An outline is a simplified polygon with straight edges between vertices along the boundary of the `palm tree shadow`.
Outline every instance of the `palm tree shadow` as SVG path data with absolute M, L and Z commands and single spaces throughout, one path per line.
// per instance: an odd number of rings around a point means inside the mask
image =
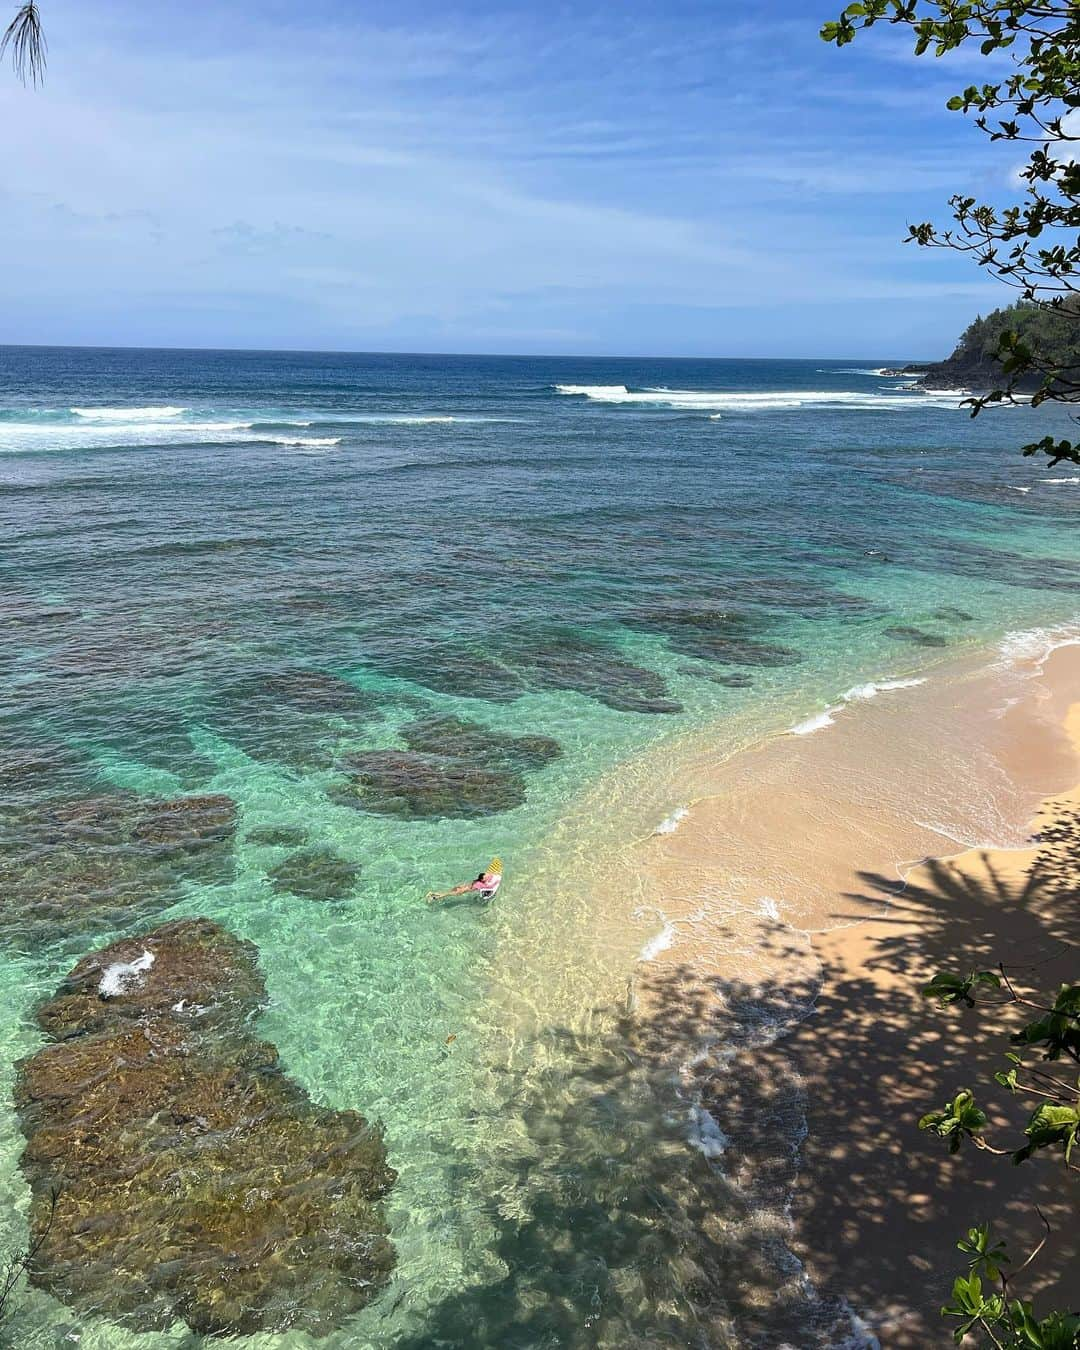
M 918 996 L 918 987 L 936 968 L 992 965 L 1005 954 L 1042 988 L 1052 985 L 1076 951 L 1080 820 L 1064 811 L 1046 826 L 1029 879 L 1021 884 L 989 859 L 972 873 L 943 862 L 928 863 L 899 891 L 894 877 L 863 872 L 837 920 L 880 919 L 863 965 L 826 964 L 822 983 L 807 971 L 805 946 L 764 923 L 758 939 L 772 969 L 791 970 L 791 977 L 760 982 L 709 979 L 690 966 L 656 966 L 648 980 L 648 1017 L 613 1013 L 603 1034 L 586 1037 L 558 1027 L 542 1034 L 544 1072 L 508 1080 L 503 1108 L 520 1128 L 512 1156 L 460 1148 L 461 1197 L 489 1250 L 488 1274 L 423 1311 L 421 1329 L 395 1342 L 402 1350 L 459 1347 L 655 1350 L 659 1347 L 833 1347 L 852 1335 L 849 1303 L 877 1328 L 889 1349 L 950 1344 L 938 1310 L 957 1267 L 956 1238 L 969 1223 L 1003 1218 L 1018 1256 L 1035 1229 L 1033 1204 L 1041 1203 L 1056 1230 L 1030 1286 L 1050 1285 L 1076 1256 L 1075 1227 L 1057 1170 L 1044 1163 L 1018 1167 L 975 1153 L 953 1158 L 917 1129 L 917 1118 L 961 1085 L 982 1083 L 999 1064 L 1003 1038 L 1000 1020 L 934 1009 Z M 1001 1092 L 994 1101 L 994 1128 L 1018 1128 L 1024 1113 Z

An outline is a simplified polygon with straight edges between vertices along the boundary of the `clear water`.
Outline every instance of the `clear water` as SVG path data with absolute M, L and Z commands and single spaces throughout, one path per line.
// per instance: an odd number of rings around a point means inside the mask
M 322 1343 L 337 1347 L 738 1344 L 745 1292 L 740 1215 L 644 1061 L 626 1056 L 617 1009 L 640 948 L 659 937 L 647 913 L 630 926 L 589 910 L 595 860 L 657 826 L 680 802 L 650 789 L 647 752 L 668 758 L 706 729 L 724 752 L 816 714 L 843 690 L 867 679 L 897 678 L 1010 631 L 1072 621 L 1080 615 L 1080 471 L 1046 470 L 1016 457 L 1015 445 L 1058 426 L 1053 410 L 1007 410 L 972 422 L 953 395 L 920 396 L 875 373 L 881 362 L 620 361 L 0 348 L 0 752 L 7 763 L 30 753 L 42 766 L 20 804 L 126 789 L 155 797 L 204 790 L 231 794 L 242 813 L 233 880 L 177 880 L 130 919 L 45 934 L 9 907 L 0 977 L 0 1243 L 22 1242 L 27 1195 L 16 1163 L 24 1141 L 9 1105 L 14 1061 L 40 1044 L 31 1012 L 82 952 L 170 916 L 206 913 L 258 944 L 272 1000 L 261 1028 L 315 1100 L 383 1119 L 398 1181 L 388 1205 L 399 1261 L 393 1283 L 374 1305 Z M 502 733 L 554 737 L 562 756 L 503 782 L 472 819 L 358 810 L 339 798 L 344 755 L 402 746 L 401 728 L 448 713 Z M 25 1347 L 176 1347 L 196 1344 L 185 1328 L 143 1336 L 26 1291 L 7 1332 Z M 338 899 L 304 898 L 275 887 L 268 873 L 299 846 L 248 839 L 286 826 L 360 870 Z M 365 693 L 363 713 L 298 714 L 259 682 L 281 670 L 333 673 Z M 423 892 L 475 875 L 496 851 L 508 869 L 497 905 L 425 907 Z M 626 810 L 581 827 L 591 784 L 627 765 Z M 693 1247 L 705 1197 L 724 1238 L 703 1262 Z M 276 1349 L 316 1343 L 296 1329 L 242 1342 Z M 582 892 L 565 905 L 567 876 L 582 876 Z

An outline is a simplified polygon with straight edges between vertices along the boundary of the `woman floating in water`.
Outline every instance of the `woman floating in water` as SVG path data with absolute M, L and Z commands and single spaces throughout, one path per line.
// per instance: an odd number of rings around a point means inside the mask
M 492 899 L 498 891 L 502 878 L 503 865 L 500 858 L 496 857 L 490 863 L 487 870 L 483 872 L 473 881 L 461 884 L 444 892 L 429 891 L 425 897 L 427 904 L 452 896 L 475 892 L 485 901 Z

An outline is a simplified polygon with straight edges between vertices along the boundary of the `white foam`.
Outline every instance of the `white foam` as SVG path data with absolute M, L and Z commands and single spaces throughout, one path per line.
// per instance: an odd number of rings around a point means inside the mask
M 685 806 L 679 806 L 657 826 L 654 832 L 655 835 L 663 835 L 674 833 L 683 819 L 689 814 L 689 808 Z
M 152 405 L 143 407 L 109 407 L 89 408 L 71 407 L 70 412 L 75 415 L 88 420 L 117 422 L 144 421 L 178 417 L 189 410 L 183 407 L 166 405 L 161 407 Z
M 665 918 L 660 932 L 643 945 L 637 959 L 642 962 L 650 962 L 662 952 L 671 948 L 676 940 L 676 930 L 674 925 Z
M 522 424 L 530 419 L 506 416 L 460 415 L 436 414 L 355 414 L 325 419 L 368 425 L 392 425 L 415 426 L 443 424 Z
M 566 395 L 578 395 L 600 399 L 610 398 L 615 399 L 629 395 L 629 391 L 625 385 L 616 385 L 610 386 L 596 385 L 555 384 L 556 392 Z
M 914 687 L 918 686 L 926 682 L 924 677 L 914 677 L 877 681 L 872 681 L 851 687 L 841 695 L 841 703 L 830 706 L 823 711 L 789 728 L 787 734 L 801 736 L 809 735 L 835 723 L 835 718 L 849 703 L 869 701 L 884 692 Z
M 705 1108 L 699 1105 L 693 1105 L 688 1114 L 690 1123 L 689 1140 L 691 1146 L 699 1150 L 706 1158 L 711 1160 L 722 1156 L 730 1142 L 713 1117 Z
M 799 736 L 809 735 L 826 727 L 834 724 L 834 713 L 840 709 L 834 708 L 828 709 L 789 728 L 788 734 Z
M 355 419 L 358 421 L 375 424 L 420 425 L 447 424 L 460 420 L 467 421 L 483 421 L 496 419 L 470 418 L 458 419 L 451 415 L 391 415 L 375 415 Z
M 854 1310 L 846 1300 L 842 1300 L 844 1309 L 852 1328 L 851 1335 L 836 1344 L 835 1350 L 881 1350 L 881 1344 L 879 1339 L 871 1330 L 865 1321 Z
M 1074 477 L 1052 478 L 1047 478 L 1042 481 L 1051 484 L 1080 484 L 1080 476 Z
M 747 412 L 787 410 L 806 408 L 873 411 L 934 407 L 958 408 L 960 399 L 969 394 L 967 390 L 926 390 L 870 392 L 815 390 L 737 391 L 701 391 L 654 388 L 633 391 L 624 385 L 555 385 L 560 394 L 582 396 L 594 401 L 616 404 L 644 405 L 684 411 Z
M 1052 652 L 1063 647 L 1080 645 L 1080 620 L 1072 622 L 1026 630 L 1018 630 L 1007 633 L 999 645 L 999 652 L 1006 665 L 1031 664 L 1040 669 Z
M 921 677 L 902 679 L 888 680 L 877 682 L 870 682 L 852 687 L 842 695 L 845 702 L 870 700 L 881 693 L 900 689 L 916 687 L 926 683 L 926 679 Z
M 107 998 L 117 996 L 129 991 L 132 986 L 141 984 L 141 978 L 155 963 L 155 955 L 148 950 L 144 949 L 142 956 L 130 962 L 117 962 L 106 967 L 98 986 L 100 995 Z
M 775 922 L 780 922 L 780 914 L 778 905 L 776 901 L 770 897 L 761 897 L 758 903 L 759 912 L 765 917 Z
M 841 368 L 837 369 L 819 368 L 816 373 L 835 374 L 852 374 L 856 375 L 898 378 L 898 373 L 895 368 L 880 368 Z M 909 374 L 906 378 L 913 378 Z

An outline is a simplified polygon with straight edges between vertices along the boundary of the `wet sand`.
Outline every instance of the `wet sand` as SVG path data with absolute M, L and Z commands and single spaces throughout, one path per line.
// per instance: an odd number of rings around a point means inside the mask
M 757 1316 L 752 1292 L 740 1318 L 744 1336 L 771 1344 L 837 1344 L 820 1328 L 849 1305 L 887 1348 L 952 1344 L 938 1311 L 962 1260 L 954 1244 L 968 1224 L 998 1217 L 1013 1235 L 1017 1261 L 1038 1236 L 1034 1204 L 1043 1205 L 1055 1232 L 1032 1272 L 1030 1289 L 1066 1282 L 1077 1261 L 1075 1206 L 1055 1164 L 1037 1159 L 1020 1167 L 968 1148 L 956 1159 L 917 1128 L 917 1119 L 961 1086 L 983 1084 L 1001 1063 L 1001 1020 L 984 1031 L 974 1015 L 940 1011 L 919 997 L 918 988 L 937 968 L 990 966 L 1005 958 L 1018 983 L 1045 989 L 1074 974 L 1080 888 L 1080 790 L 1060 792 L 1080 780 L 1080 647 L 992 662 L 972 660 L 915 685 L 851 697 L 814 734 L 779 737 L 723 763 L 702 762 L 688 781 L 694 799 L 678 828 L 633 850 L 636 875 L 664 923 L 664 940 L 638 968 L 634 998 L 643 1042 L 683 1063 L 681 1091 L 691 1106 L 692 1137 L 742 1196 L 771 1268 L 784 1269 L 781 1248 L 797 1254 L 784 1282 L 762 1280 Z M 996 1109 L 995 1130 L 1014 1138 L 1028 1112 L 991 1083 L 980 1095 Z M 806 1322 L 821 1319 L 813 1340 Z

